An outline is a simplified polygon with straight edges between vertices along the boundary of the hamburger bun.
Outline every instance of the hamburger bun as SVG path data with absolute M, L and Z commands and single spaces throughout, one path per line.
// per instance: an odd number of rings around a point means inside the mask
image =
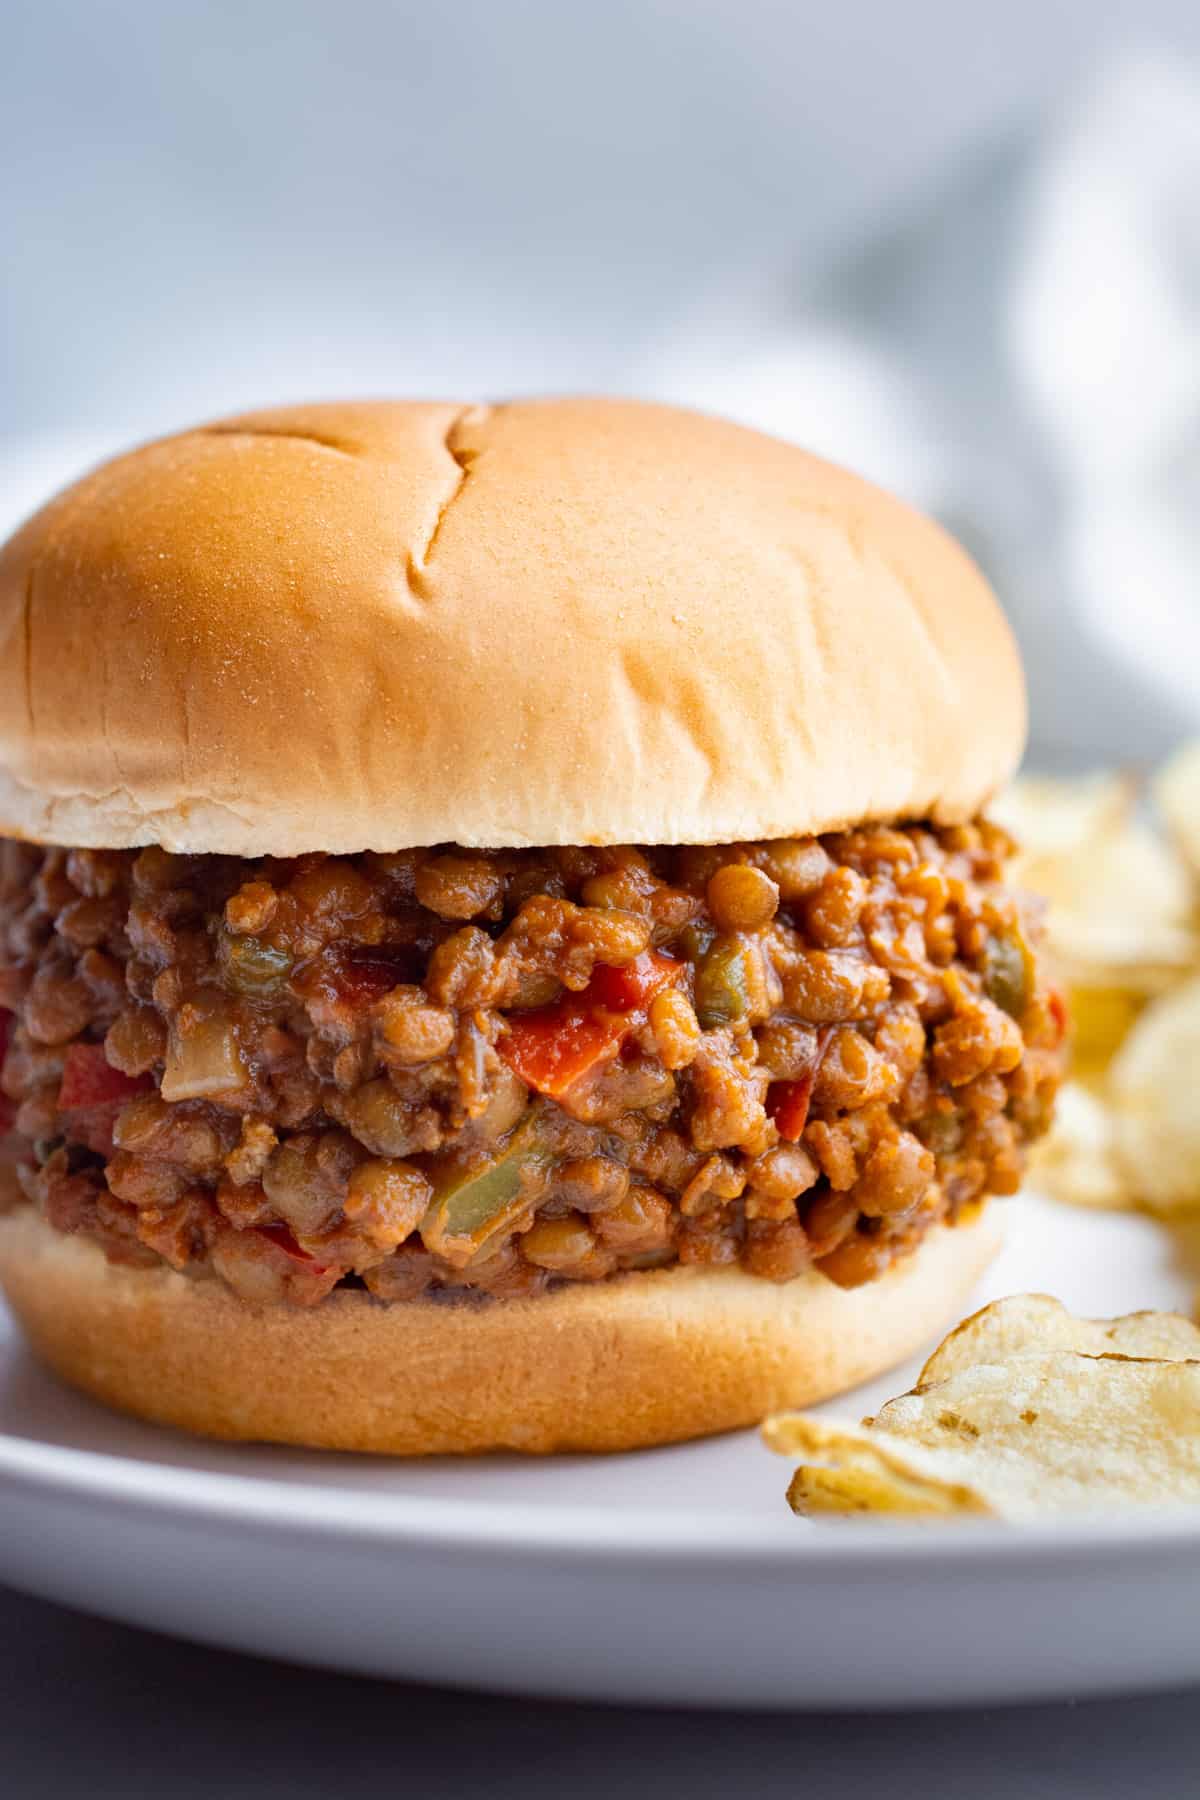
M 424 847 L 725 843 L 815 834 L 874 820 L 968 820 L 1015 768 L 1025 735 L 1024 685 L 1012 637 L 980 572 L 941 529 L 858 478 L 785 444 L 713 419 L 637 403 L 575 398 L 487 407 L 412 403 L 321 405 L 247 415 L 150 444 L 103 466 L 47 505 L 0 551 L 0 833 L 56 845 L 278 856 Z M 732 1267 L 640 1270 L 523 1299 L 383 1302 L 342 1287 L 309 1310 L 246 1303 L 217 1280 L 108 1264 L 94 1243 L 52 1230 L 27 1206 L 0 1220 L 0 1280 L 35 1347 L 66 1380 L 118 1408 L 213 1436 L 390 1452 L 619 1449 L 748 1425 L 776 1406 L 812 1403 L 889 1367 L 956 1314 L 995 1244 L 990 1222 L 939 1230 L 883 1278 L 850 1292 L 811 1272 L 780 1286 Z
M 557 1291 L 528 1301 L 379 1303 L 362 1293 L 336 1292 L 311 1311 L 248 1305 L 214 1280 L 191 1280 L 173 1271 L 114 1267 L 93 1243 L 56 1233 L 27 1207 L 0 1219 L 0 1278 L 12 1308 L 39 1356 L 65 1381 L 106 1404 L 154 1422 L 221 1439 L 277 1442 L 335 1450 L 419 1455 L 511 1449 L 524 1452 L 617 1451 L 753 1425 L 774 1409 L 813 1404 L 890 1368 L 963 1313 L 971 1288 L 999 1245 L 996 1212 L 929 1236 L 920 1251 L 868 1286 L 845 1292 L 815 1272 L 779 1286 L 733 1269 L 670 1268 Z
M 248 415 L 152 443 L 101 467 L 47 505 L 0 551 L 0 832 L 56 844 L 256 855 L 394 849 L 454 840 L 464 846 L 729 842 L 814 833 L 875 819 L 967 819 L 1013 771 L 1025 736 L 1024 688 L 1014 642 L 986 584 L 965 553 L 934 524 L 860 479 L 780 441 L 707 417 L 631 402 L 576 398 L 485 407 L 424 403 L 323 404 Z

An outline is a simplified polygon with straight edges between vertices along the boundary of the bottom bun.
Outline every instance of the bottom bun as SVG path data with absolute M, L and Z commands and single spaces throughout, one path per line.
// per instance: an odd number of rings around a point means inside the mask
M 0 1282 L 33 1347 L 59 1376 L 91 1396 L 147 1420 L 218 1438 L 406 1455 L 512 1450 L 527 1452 L 626 1450 L 748 1426 L 777 1408 L 813 1404 L 891 1367 L 960 1314 L 971 1287 L 998 1247 L 999 1229 L 992 1216 L 931 1235 L 918 1253 L 869 1286 L 845 1292 L 815 1273 L 779 1286 L 736 1270 L 687 1267 L 625 1275 L 598 1285 L 569 1285 L 536 1300 L 379 1303 L 360 1291 L 334 1293 L 311 1310 L 245 1304 L 217 1281 L 111 1265 L 93 1243 L 59 1234 L 24 1206 L 0 1220 Z

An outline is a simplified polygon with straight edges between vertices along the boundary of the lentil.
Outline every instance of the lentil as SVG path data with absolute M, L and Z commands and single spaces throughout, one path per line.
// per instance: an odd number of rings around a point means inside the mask
M 1046 1127 L 1061 1071 L 1061 1016 L 1036 965 L 1037 922 L 1003 885 L 1004 835 L 982 820 L 966 827 L 870 826 L 817 839 L 709 847 L 407 852 L 280 860 L 0 846 L 0 1002 L 13 1012 L 0 1083 L 16 1122 L 9 1139 L 26 1194 L 56 1229 L 91 1236 L 114 1261 L 218 1278 L 253 1301 L 313 1305 L 343 1282 L 397 1304 L 440 1290 L 505 1298 L 670 1263 L 741 1266 L 764 1280 L 787 1281 L 812 1266 L 846 1286 L 876 1278 L 932 1226 L 1018 1184 L 1026 1142 Z M 510 1021 L 533 1012 L 528 1029 L 581 1033 L 577 1078 L 537 1092 L 540 1064 L 509 1066 Z M 475 1243 L 438 1234 L 439 1204 L 472 1182 Z

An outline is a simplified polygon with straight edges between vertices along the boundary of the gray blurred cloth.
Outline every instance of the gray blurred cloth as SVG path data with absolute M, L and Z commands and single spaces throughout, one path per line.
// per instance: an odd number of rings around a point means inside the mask
M 652 356 L 643 385 L 662 396 L 711 409 L 799 440 L 869 474 L 944 519 L 993 577 L 1021 639 L 1031 682 L 1033 758 L 1052 763 L 1154 758 L 1200 724 L 1200 71 L 1160 53 L 1121 57 L 1029 134 L 988 146 L 915 212 L 814 280 L 777 275 L 713 296 Z
M 861 470 L 945 520 L 990 573 L 1019 633 L 1031 683 L 1033 761 L 1056 765 L 1156 758 L 1200 726 L 1200 70 L 1165 51 L 1123 55 L 1034 126 L 959 157 L 936 192 L 816 273 L 767 267 L 702 300 L 644 353 L 630 350 L 623 375 L 580 335 L 579 360 L 604 385 L 694 404 L 793 438 Z M 79 432 L 0 442 L 0 534 L 53 490 L 131 435 L 127 423 L 89 411 Z M 463 337 L 473 369 L 495 365 L 497 390 L 516 368 L 484 306 Z M 797 260 L 812 265 L 796 223 Z

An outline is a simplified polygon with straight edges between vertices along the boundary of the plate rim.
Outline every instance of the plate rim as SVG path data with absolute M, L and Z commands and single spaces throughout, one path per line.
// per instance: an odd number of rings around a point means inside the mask
M 51 1499 L 67 1497 L 169 1521 L 232 1525 L 257 1533 L 333 1537 L 348 1545 L 565 1561 L 573 1565 L 718 1562 L 744 1569 L 819 1566 L 823 1575 L 839 1576 L 900 1563 L 906 1574 L 970 1562 L 992 1571 L 1017 1565 L 1091 1561 L 1100 1555 L 1139 1562 L 1192 1555 L 1200 1566 L 1200 1513 L 1171 1508 L 1138 1510 L 1137 1514 L 1029 1522 L 978 1520 L 896 1523 L 853 1520 L 812 1523 L 780 1518 L 780 1533 L 753 1538 L 742 1513 L 722 1508 L 691 1514 L 650 1507 L 614 1513 L 613 1507 L 568 1501 L 537 1508 L 523 1502 L 379 1494 L 300 1480 L 165 1465 L 122 1454 L 55 1445 L 0 1432 L 0 1486 Z

